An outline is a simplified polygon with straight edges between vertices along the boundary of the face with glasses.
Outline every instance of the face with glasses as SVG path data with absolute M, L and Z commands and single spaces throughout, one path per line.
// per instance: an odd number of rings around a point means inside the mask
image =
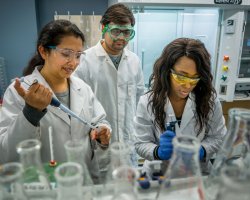
M 197 71 L 195 62 L 191 59 L 185 56 L 183 56 L 177 61 L 170 71 L 170 78 L 171 88 L 170 95 L 171 95 L 179 99 L 183 99 L 187 97 L 189 94 L 193 90 L 200 80 L 200 77 Z
M 74 71 L 78 65 L 80 61 L 80 57 L 83 53 L 83 44 L 81 39 L 73 36 L 66 36 L 61 39 L 61 43 L 55 46 L 39 47 L 39 51 L 45 62 L 44 66 L 42 70 L 48 72 L 47 74 L 50 74 L 56 76 L 60 78 L 68 78 Z
M 131 23 L 123 24 L 115 24 L 112 22 L 108 24 L 104 26 L 103 26 L 102 30 L 104 41 L 102 44 L 105 50 L 109 53 L 115 55 L 119 54 L 125 47 L 131 39 L 133 39 L 135 32 L 132 26 L 131 27 Z

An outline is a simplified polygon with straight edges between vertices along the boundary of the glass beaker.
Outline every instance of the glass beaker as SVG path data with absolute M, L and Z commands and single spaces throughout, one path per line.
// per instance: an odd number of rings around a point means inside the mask
M 198 139 L 192 136 L 180 135 L 182 136 L 177 136 L 173 139 L 173 143 L 174 147 L 173 154 L 169 165 L 159 191 L 157 195 L 156 199 L 161 200 L 165 199 L 172 200 L 178 199 L 179 200 L 184 200 L 188 199 L 197 200 L 204 200 L 204 190 L 202 178 L 200 168 L 199 157 L 199 153 L 200 143 Z
M 50 189 L 50 184 L 48 180 L 47 175 L 45 172 L 42 164 L 40 155 L 41 143 L 39 140 L 33 139 L 29 139 L 21 142 L 17 145 L 17 152 L 19 153 L 20 159 L 21 162 L 24 170 L 23 177 L 22 179 L 25 184 L 35 184 L 41 188 L 42 186 L 44 191 Z
M 219 185 L 220 190 L 219 188 L 218 194 L 216 198 L 216 200 L 234 200 L 238 199 L 243 200 L 249 200 L 250 198 L 250 173 L 249 171 L 242 176 L 242 171 L 236 166 L 227 166 L 221 170 L 221 181 Z
M 8 163 L 1 165 L 0 166 L 0 200 L 25 200 L 28 198 L 27 197 L 23 188 L 23 186 L 21 182 L 22 172 L 23 174 L 23 169 L 21 164 L 16 162 L 10 162 L 12 163 Z
M 84 197 L 82 193 L 82 187 L 83 179 L 82 172 L 83 174 L 82 167 L 79 163 L 72 162 L 68 162 L 60 165 L 56 168 L 55 172 L 55 176 L 57 183 L 58 188 L 57 191 L 57 199 L 60 200 L 80 200 L 84 199 Z
M 136 200 L 137 198 L 137 180 L 139 177 L 139 172 L 135 169 L 131 167 L 127 166 L 120 166 L 113 171 L 112 175 L 114 182 L 114 194 L 112 198 L 112 200 Z

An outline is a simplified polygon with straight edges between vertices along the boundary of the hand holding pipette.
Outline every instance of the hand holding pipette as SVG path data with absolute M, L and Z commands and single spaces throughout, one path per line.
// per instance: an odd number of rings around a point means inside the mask
M 59 108 L 69 115 L 77 119 L 81 122 L 87 125 L 91 128 L 94 129 L 98 129 L 98 127 L 93 125 L 85 120 L 76 115 L 75 113 L 65 106 L 59 101 L 55 98 L 53 97 L 53 93 L 47 88 L 45 87 L 41 84 L 35 79 L 32 84 L 25 82 L 23 78 L 19 79 L 16 79 L 15 82 L 14 86 L 19 95 L 24 99 L 26 103 L 40 111 L 42 111 L 47 108 L 48 104 Z M 21 85 L 21 81 L 22 82 L 29 86 L 29 90 L 26 91 Z
M 47 108 L 47 107 L 50 103 L 52 98 L 52 93 L 49 89 L 44 87 L 43 85 L 39 84 L 37 80 L 36 80 L 31 84 L 30 85 L 29 90 L 26 91 L 21 85 L 21 81 L 18 79 L 16 79 L 15 82 L 14 86 L 19 95 L 24 99 L 26 103 L 40 111 L 42 111 Z

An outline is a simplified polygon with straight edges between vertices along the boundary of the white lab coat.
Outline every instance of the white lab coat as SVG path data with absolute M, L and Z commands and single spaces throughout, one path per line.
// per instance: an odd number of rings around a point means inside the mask
M 136 117 L 134 119 L 135 126 L 136 132 L 136 140 L 135 147 L 138 154 L 142 157 L 146 159 L 144 166 L 144 171 L 146 171 L 150 176 L 152 172 L 152 167 L 150 161 L 154 160 L 153 152 L 155 147 L 159 144 L 159 139 L 162 132 L 159 128 L 153 125 L 154 117 L 151 110 L 152 108 L 147 109 L 148 101 L 148 94 L 141 96 L 138 104 Z M 202 162 L 201 163 L 202 172 L 207 173 L 209 170 L 211 164 L 209 161 L 213 154 L 217 152 L 221 145 L 224 137 L 226 133 L 225 121 L 223 115 L 221 105 L 217 98 L 215 101 L 214 113 L 210 114 L 209 121 L 209 127 L 203 129 L 197 138 L 201 141 L 201 145 L 205 148 L 206 152 L 206 161 Z M 178 124 L 175 125 L 176 135 L 191 135 L 196 137 L 197 133 L 197 127 L 195 127 L 196 123 L 195 118 L 195 105 L 194 96 L 190 95 L 185 106 L 180 126 L 180 128 Z M 169 98 L 165 107 L 166 116 L 170 116 L 166 119 L 165 123 L 176 120 L 175 114 Z M 161 165 L 163 173 L 168 165 L 168 161 L 163 161 L 162 166 Z
M 139 98 L 144 92 L 144 86 L 143 75 L 140 62 L 138 56 L 125 48 L 117 71 L 109 56 L 104 49 L 99 41 L 97 45 L 91 48 L 86 50 L 84 55 L 82 55 L 79 67 L 75 70 L 75 75 L 84 80 L 88 84 L 89 84 L 104 108 L 107 114 L 107 120 L 110 122 L 112 130 L 111 142 L 117 141 L 124 142 L 134 138 L 134 133 L 133 118 L 136 112 L 136 106 L 139 100 Z
M 22 111 L 25 104 L 24 100 L 18 95 L 12 83 L 7 89 L 4 96 L 2 108 L 0 112 L 0 162 L 18 161 L 18 155 L 16 152 L 16 145 L 21 141 L 27 139 L 38 139 L 42 142 L 41 155 L 42 162 L 46 162 L 50 161 L 50 153 L 49 142 L 48 127 L 51 126 L 53 131 L 54 159 L 59 162 L 66 162 L 66 155 L 64 147 L 65 142 L 72 139 L 78 139 L 84 141 L 87 154 L 81 159 L 85 159 L 86 163 L 94 181 L 96 183 L 99 171 L 96 156 L 92 157 L 93 149 L 91 145 L 89 136 L 90 128 L 76 119 L 68 116 L 65 112 L 55 107 L 49 105 L 47 108 L 47 112 L 44 117 L 40 121 L 39 126 L 35 127 L 25 118 Z M 75 77 L 70 77 L 70 109 L 79 116 L 90 122 L 109 125 L 105 120 L 105 111 L 94 95 L 90 87 L 81 80 Z M 37 67 L 32 74 L 25 77 L 25 81 L 31 84 L 35 78 L 38 82 L 50 88 L 48 84 L 37 69 Z M 27 85 L 23 83 L 22 85 L 27 89 Z
M 107 120 L 110 122 L 112 130 L 111 139 L 111 143 L 117 141 L 134 145 L 134 131 L 133 118 L 136 112 L 136 106 L 139 100 L 139 98 L 144 92 L 144 84 L 143 75 L 140 62 L 138 56 L 125 48 L 122 55 L 121 60 L 117 70 L 115 67 L 109 56 L 99 41 L 96 46 L 86 50 L 85 53 L 81 58 L 80 64 L 75 73 L 75 75 L 84 80 L 92 89 L 104 108 L 107 114 Z M 100 162 L 99 165 L 104 174 L 109 164 L 109 156 L 105 152 L 102 155 L 98 154 Z M 130 158 L 131 158 L 131 165 L 137 165 L 137 156 L 134 149 L 132 150 Z

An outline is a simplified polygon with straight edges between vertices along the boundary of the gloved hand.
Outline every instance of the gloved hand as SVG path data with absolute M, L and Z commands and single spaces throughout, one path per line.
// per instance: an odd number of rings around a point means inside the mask
M 173 146 L 172 142 L 173 138 L 177 135 L 172 131 L 169 130 L 165 131 L 165 132 L 161 134 L 159 144 L 157 151 L 157 156 L 158 156 L 160 160 L 169 160 L 171 157 L 173 150 Z
M 199 158 L 201 162 L 205 157 L 205 150 L 203 146 L 201 146 L 199 152 Z

